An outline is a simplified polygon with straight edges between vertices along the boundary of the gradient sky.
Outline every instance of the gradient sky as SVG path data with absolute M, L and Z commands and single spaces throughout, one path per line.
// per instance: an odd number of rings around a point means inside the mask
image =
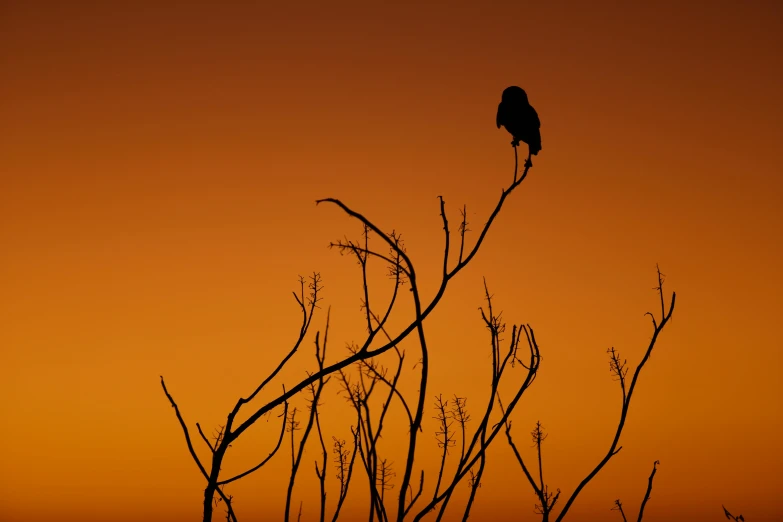
M 783 519 L 783 434 L 780 319 L 783 314 L 783 175 L 779 151 L 783 136 L 783 11 L 779 2 L 659 2 L 625 6 L 599 2 L 485 2 L 428 4 L 387 2 L 0 2 L 0 348 L 3 356 L 0 411 L 0 518 L 4 521 L 199 521 L 204 485 L 158 381 L 162 373 L 190 426 L 217 427 L 238 397 L 249 392 L 291 346 L 300 319 L 292 295 L 299 274 L 321 271 L 332 318 L 330 361 L 345 353 L 345 342 L 361 340 L 360 281 L 356 263 L 326 248 L 329 242 L 362 231 L 335 208 L 313 205 L 318 197 L 339 197 L 386 229 L 402 231 L 427 296 L 436 285 L 443 239 L 436 196 L 444 196 L 454 222 L 463 203 L 476 231 L 511 178 L 514 158 L 507 133 L 493 124 L 502 89 L 514 83 L 525 88 L 542 121 L 543 147 L 528 178 L 508 202 L 475 261 L 453 282 L 437 312 L 427 321 L 432 370 L 428 394 L 465 395 L 475 414 L 488 394 L 489 353 L 480 314 L 484 275 L 506 319 L 534 326 L 544 358 L 540 376 L 513 416 L 516 441 L 531 460 L 534 454 L 526 435 L 539 419 L 550 435 L 543 448 L 548 484 L 569 493 L 608 449 L 619 412 L 620 390 L 609 374 L 605 350 L 612 345 L 636 365 L 652 332 L 645 311 L 657 311 L 655 264 L 667 275 L 665 289 L 678 291 L 677 308 L 641 378 L 618 454 L 580 496 L 567 521 L 620 520 L 609 510 L 617 497 L 635 514 L 654 459 L 661 462 L 644 520 L 721 520 L 721 504 L 755 522 Z M 534 497 L 504 440 L 492 446 L 473 520 L 533 520 Z M 270 466 L 233 488 L 239 520 L 279 519 L 289 463 L 282 452 Z M 233 449 L 225 469 L 240 471 L 268 452 L 278 428 L 263 421 Z M 324 435 L 345 437 L 352 416 L 333 385 L 324 391 Z M 303 501 L 303 522 L 315 517 L 314 444 L 305 457 L 294 502 Z M 393 411 L 382 451 L 402 469 L 401 439 L 408 432 L 399 410 Z M 312 335 L 276 385 L 291 385 L 312 367 Z M 426 410 L 419 460 L 436 473 L 433 410 Z M 365 520 L 358 485 L 344 519 Z M 323 328 L 325 306 L 313 326 Z M 417 353 L 410 343 L 409 373 Z M 329 500 L 336 494 L 330 469 Z

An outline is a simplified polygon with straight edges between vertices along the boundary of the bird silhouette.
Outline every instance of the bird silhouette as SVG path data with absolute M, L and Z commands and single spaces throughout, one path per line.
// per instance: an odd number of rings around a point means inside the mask
M 526 92 L 518 86 L 512 86 L 505 89 L 502 94 L 502 98 L 497 110 L 496 122 L 498 129 L 502 125 L 513 136 L 512 146 L 517 147 L 520 141 L 528 144 L 529 148 L 528 162 L 531 166 L 530 155 L 537 155 L 541 148 L 540 121 L 536 110 L 530 105 Z

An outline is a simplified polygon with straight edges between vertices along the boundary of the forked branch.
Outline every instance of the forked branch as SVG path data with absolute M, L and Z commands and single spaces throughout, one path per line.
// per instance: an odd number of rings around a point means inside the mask
M 569 498 L 555 521 L 561 522 L 582 490 L 600 471 L 612 457 L 623 448 L 619 445 L 620 438 L 627 419 L 633 395 L 640 378 L 641 372 L 649 359 L 660 334 L 671 318 L 676 303 L 676 293 L 672 292 L 668 311 L 666 311 L 663 287 L 664 277 L 656 264 L 658 284 L 656 288 L 660 298 L 662 314 L 658 321 L 652 313 L 645 314 L 651 316 L 654 329 L 652 337 L 641 361 L 636 368 L 626 393 L 626 376 L 625 362 L 620 363 L 620 356 L 614 349 L 610 349 L 610 368 L 613 375 L 619 379 L 622 393 L 622 406 L 618 426 L 611 444 L 606 454 L 602 459 L 579 484 Z

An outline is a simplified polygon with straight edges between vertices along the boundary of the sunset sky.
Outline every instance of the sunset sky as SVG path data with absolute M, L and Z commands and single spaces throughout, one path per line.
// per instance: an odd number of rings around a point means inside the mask
M 331 306 L 328 363 L 345 356 L 347 343 L 363 341 L 361 273 L 356 261 L 327 248 L 331 241 L 360 238 L 362 228 L 334 206 L 315 205 L 315 199 L 335 196 L 385 229 L 401 232 L 428 302 L 439 282 L 444 241 L 437 196 L 444 197 L 453 231 L 466 204 L 470 246 L 514 173 L 509 133 L 494 126 L 502 89 L 521 85 L 540 116 L 543 147 L 526 179 L 507 201 L 474 261 L 454 279 L 426 324 L 431 370 L 415 474 L 424 466 L 430 499 L 439 461 L 433 405 L 435 394 L 466 396 L 475 420 L 489 395 L 491 354 L 480 310 L 485 279 L 505 320 L 534 327 L 543 358 L 539 376 L 512 416 L 515 440 L 530 466 L 536 461 L 529 433 L 539 419 L 549 435 L 543 447 L 545 481 L 567 497 L 609 449 L 621 407 L 621 390 L 608 371 L 606 350 L 613 346 L 635 367 L 653 333 L 648 311 L 660 314 L 655 265 L 666 275 L 664 292 L 677 291 L 677 307 L 640 379 L 618 453 L 579 496 L 566 521 L 622 520 L 611 508 L 618 497 L 634 521 L 655 459 L 660 463 L 644 521 L 725 521 L 721 505 L 750 522 L 783 521 L 783 346 L 780 330 L 783 313 L 783 7 L 775 0 L 740 2 L 489 2 L 32 2 L 0 1 L 0 393 L 0 521 L 201 521 L 204 480 L 187 451 L 182 431 L 159 383 L 162 374 L 206 463 L 208 450 L 195 432 L 196 421 L 212 434 L 239 398 L 250 393 L 288 351 L 297 335 L 301 316 L 292 295 L 300 275 L 321 272 L 325 298 L 299 353 L 261 396 L 257 408 L 315 368 L 313 340 Z M 536 498 L 502 436 L 492 444 L 471 521 L 533 521 Z M 281 520 L 291 454 L 288 441 L 267 467 L 230 487 L 239 521 Z M 225 460 L 225 475 L 244 470 L 269 454 L 279 432 L 277 411 L 238 440 Z M 324 439 L 348 438 L 354 417 L 334 378 L 322 395 Z M 318 496 L 313 464 L 321 448 L 311 439 L 293 497 L 304 522 L 317 520 Z M 409 427 L 397 403 L 384 429 L 381 456 L 395 463 L 397 497 Z M 358 469 L 341 521 L 366 520 L 366 479 Z M 413 337 L 406 342 L 404 393 L 415 404 L 419 351 Z M 462 484 L 444 521 L 460 520 L 468 487 Z M 388 294 L 383 264 L 371 267 L 379 301 Z M 327 511 L 333 510 L 338 485 L 329 456 Z M 391 326 L 398 329 L 409 319 L 409 291 Z M 507 374 L 504 398 L 523 376 L 518 368 Z

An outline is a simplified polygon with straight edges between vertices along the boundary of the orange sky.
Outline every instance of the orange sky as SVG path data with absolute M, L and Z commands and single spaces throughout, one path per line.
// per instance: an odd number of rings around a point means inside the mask
M 0 520 L 199 521 L 204 482 L 187 452 L 179 425 L 158 384 L 161 373 L 191 427 L 220 425 L 238 396 L 248 394 L 290 347 L 300 320 L 291 293 L 299 275 L 320 270 L 325 282 L 324 303 L 332 306 L 330 361 L 345 353 L 344 343 L 363 339 L 357 264 L 325 248 L 329 242 L 361 231 L 335 208 L 314 205 L 315 198 L 338 197 L 386 229 L 402 231 L 427 297 L 437 284 L 442 237 L 436 196 L 445 197 L 453 224 L 464 202 L 476 231 L 511 178 L 513 156 L 507 133 L 493 124 L 502 89 L 515 83 L 525 88 L 542 121 L 543 147 L 528 178 L 508 202 L 476 259 L 450 286 L 442 303 L 427 323 L 432 368 L 419 459 L 432 478 L 438 467 L 431 396 L 463 394 L 476 417 L 488 394 L 489 350 L 478 309 L 484 275 L 508 321 L 533 325 L 544 357 L 540 375 L 513 416 L 516 441 L 533 463 L 528 433 L 539 419 L 550 435 L 543 448 L 548 484 L 569 493 L 608 449 L 619 412 L 620 390 L 607 371 L 606 349 L 613 346 L 636 365 L 652 331 L 644 312 L 656 310 L 655 263 L 667 276 L 665 289 L 678 291 L 677 308 L 642 377 L 622 440 L 623 449 L 581 494 L 566 521 L 620 520 L 610 509 L 615 498 L 636 514 L 653 460 L 661 461 L 644 521 L 722 519 L 721 504 L 755 522 L 783 519 L 781 359 L 783 184 L 780 168 L 783 16 L 777 2 L 656 3 L 623 8 L 594 2 L 418 4 L 306 2 L 217 3 L 3 2 L 0 6 L 0 344 L 3 356 L 0 411 Z M 492 448 L 471 520 L 533 520 L 533 494 L 502 437 Z M 266 469 L 232 488 L 240 520 L 281 519 L 289 456 L 281 452 Z M 243 470 L 269 451 L 278 427 L 264 422 L 243 437 L 226 462 L 226 472 Z M 334 382 L 324 392 L 324 435 L 346 437 L 351 415 Z M 302 521 L 315 520 L 314 441 L 305 457 L 294 502 L 303 501 Z M 385 432 L 383 450 L 401 477 L 407 428 L 398 408 Z M 312 335 L 274 389 L 294 384 L 312 365 Z M 365 520 L 359 478 L 344 520 Z M 329 501 L 336 495 L 334 473 L 330 468 Z M 418 356 L 411 340 L 407 372 Z M 314 328 L 323 328 L 325 309 L 316 315 Z

